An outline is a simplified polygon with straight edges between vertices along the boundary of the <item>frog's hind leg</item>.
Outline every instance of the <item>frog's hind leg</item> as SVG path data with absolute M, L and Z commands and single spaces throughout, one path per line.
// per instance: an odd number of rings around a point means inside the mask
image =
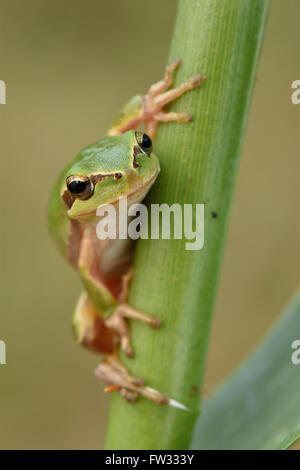
M 72 321 L 72 326 L 74 335 L 77 342 L 89 349 L 98 353 L 113 354 L 117 348 L 119 343 L 119 337 L 117 332 L 108 327 L 105 323 L 105 319 L 100 316 L 85 291 L 83 292 L 80 297 L 75 308 L 75 310 Z
M 160 404 L 165 404 L 169 403 L 169 399 L 164 395 L 155 390 L 144 386 L 143 380 L 130 374 L 126 367 L 122 364 L 118 358 L 118 346 L 120 342 L 122 347 L 127 355 L 131 355 L 132 348 L 130 346 L 128 330 L 125 319 L 125 315 L 126 309 L 119 312 L 117 315 L 113 314 L 106 319 L 101 318 L 85 292 L 81 296 L 76 306 L 73 321 L 73 328 L 76 340 L 85 347 L 95 352 L 107 354 L 105 358 L 98 366 L 95 371 L 96 376 L 102 380 L 110 384 L 106 391 L 118 390 L 123 398 L 130 402 L 134 402 L 139 394 Z M 141 319 L 148 322 L 148 317 L 141 314 L 133 309 L 134 312 L 131 317 Z
M 129 342 L 129 335 L 126 322 L 126 319 L 138 320 L 148 325 L 154 329 L 160 328 L 161 324 L 161 320 L 157 317 L 150 316 L 134 308 L 127 304 L 127 301 L 130 283 L 134 271 L 132 265 L 123 275 L 121 281 L 121 291 L 118 297 L 118 301 L 119 303 L 110 317 L 105 320 L 106 325 L 114 329 L 120 333 L 122 349 L 128 357 L 132 357 L 134 354 Z
M 130 333 L 124 316 L 118 312 L 118 308 L 112 308 L 113 313 L 106 318 L 101 317 L 85 291 L 81 296 L 76 306 L 73 318 L 73 331 L 77 342 L 89 349 L 99 353 L 111 354 L 115 353 L 120 345 L 124 353 L 129 357 L 133 357 L 134 353 L 130 341 Z
M 132 268 L 130 268 L 120 277 L 120 290 L 114 293 L 111 291 L 108 283 L 104 284 L 97 271 L 97 268 L 99 260 L 91 239 L 84 235 L 81 244 L 81 250 L 78 265 L 79 272 L 87 293 L 85 297 L 83 295 L 77 306 L 74 318 L 77 325 L 81 325 L 81 330 L 83 330 L 83 317 L 89 319 L 93 318 L 97 328 L 94 332 L 96 339 L 92 341 L 102 341 L 97 331 L 106 328 L 114 331 L 121 345 L 121 348 L 128 357 L 132 357 L 134 353 L 130 343 L 130 335 L 126 319 L 129 318 L 139 320 L 154 328 L 160 327 L 160 320 L 154 317 L 149 316 L 131 307 L 126 303 L 129 285 L 132 274 Z M 80 337 L 86 336 L 87 332 L 80 331 Z M 87 333 L 91 335 L 90 328 Z

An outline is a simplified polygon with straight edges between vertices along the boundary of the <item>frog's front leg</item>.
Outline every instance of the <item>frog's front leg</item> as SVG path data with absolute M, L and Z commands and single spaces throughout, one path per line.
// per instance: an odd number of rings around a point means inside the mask
M 184 92 L 200 87 L 205 79 L 205 75 L 197 75 L 187 80 L 175 88 L 165 91 L 173 84 L 173 73 L 180 63 L 180 61 L 177 57 L 170 65 L 166 67 L 164 78 L 151 86 L 147 94 L 135 96 L 121 111 L 116 118 L 108 132 L 109 135 L 119 135 L 131 129 L 136 129 L 143 121 L 147 128 L 147 132 L 152 139 L 155 136 L 156 128 L 159 122 L 163 122 L 176 121 L 185 123 L 191 120 L 192 116 L 188 113 L 164 112 L 163 109 L 167 104 L 181 96 Z

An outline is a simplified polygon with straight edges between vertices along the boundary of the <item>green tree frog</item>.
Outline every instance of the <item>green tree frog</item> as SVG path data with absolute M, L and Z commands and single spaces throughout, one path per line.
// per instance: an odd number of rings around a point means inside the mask
M 118 390 L 122 396 L 130 402 L 134 402 L 139 394 L 160 404 L 170 403 L 170 399 L 165 395 L 145 385 L 142 379 L 132 376 L 121 362 L 118 355 L 119 345 L 127 356 L 132 357 L 134 353 L 131 345 L 127 319 L 139 320 L 153 328 L 159 328 L 161 323 L 159 319 L 139 311 L 127 304 L 127 295 L 132 274 L 133 240 L 115 239 L 99 240 L 96 235 L 97 207 L 108 203 L 116 205 L 120 197 L 126 196 L 128 207 L 134 203 L 141 202 L 157 178 L 160 169 L 158 159 L 152 150 L 152 140 L 159 122 L 177 121 L 185 123 L 193 119 L 188 113 L 163 112 L 163 107 L 187 91 L 200 86 L 204 79 L 203 75 L 194 76 L 176 88 L 166 90 L 173 84 L 173 73 L 180 61 L 176 59 L 166 68 L 164 78 L 150 87 L 147 95 L 137 95 L 123 108 L 108 131 L 108 135 L 82 150 L 62 172 L 53 188 L 49 209 L 49 221 L 50 231 L 60 251 L 78 273 L 83 285 L 83 291 L 75 308 L 73 319 L 73 329 L 76 340 L 87 348 L 106 355 L 95 371 L 97 377 L 111 384 L 106 390 Z M 147 134 L 135 130 L 144 121 Z

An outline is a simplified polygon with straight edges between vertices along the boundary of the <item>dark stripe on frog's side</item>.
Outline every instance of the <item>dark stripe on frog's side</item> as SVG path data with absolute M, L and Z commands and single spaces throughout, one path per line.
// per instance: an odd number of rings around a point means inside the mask
M 64 200 L 65 205 L 67 208 L 67 210 L 71 209 L 72 206 L 75 200 L 75 196 L 71 194 L 68 190 L 69 189 L 66 189 L 63 194 L 62 196 L 63 202 Z

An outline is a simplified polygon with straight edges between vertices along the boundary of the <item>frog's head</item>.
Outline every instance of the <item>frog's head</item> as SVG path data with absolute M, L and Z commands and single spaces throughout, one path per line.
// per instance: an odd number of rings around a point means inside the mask
M 97 207 L 103 204 L 118 204 L 119 198 L 126 196 L 128 200 L 128 205 L 139 202 L 143 199 L 158 175 L 159 171 L 159 161 L 152 151 L 152 141 L 145 133 L 129 131 L 122 135 L 106 137 L 82 150 L 68 167 L 64 171 L 61 195 L 68 214 L 70 218 L 80 220 L 94 219 Z

